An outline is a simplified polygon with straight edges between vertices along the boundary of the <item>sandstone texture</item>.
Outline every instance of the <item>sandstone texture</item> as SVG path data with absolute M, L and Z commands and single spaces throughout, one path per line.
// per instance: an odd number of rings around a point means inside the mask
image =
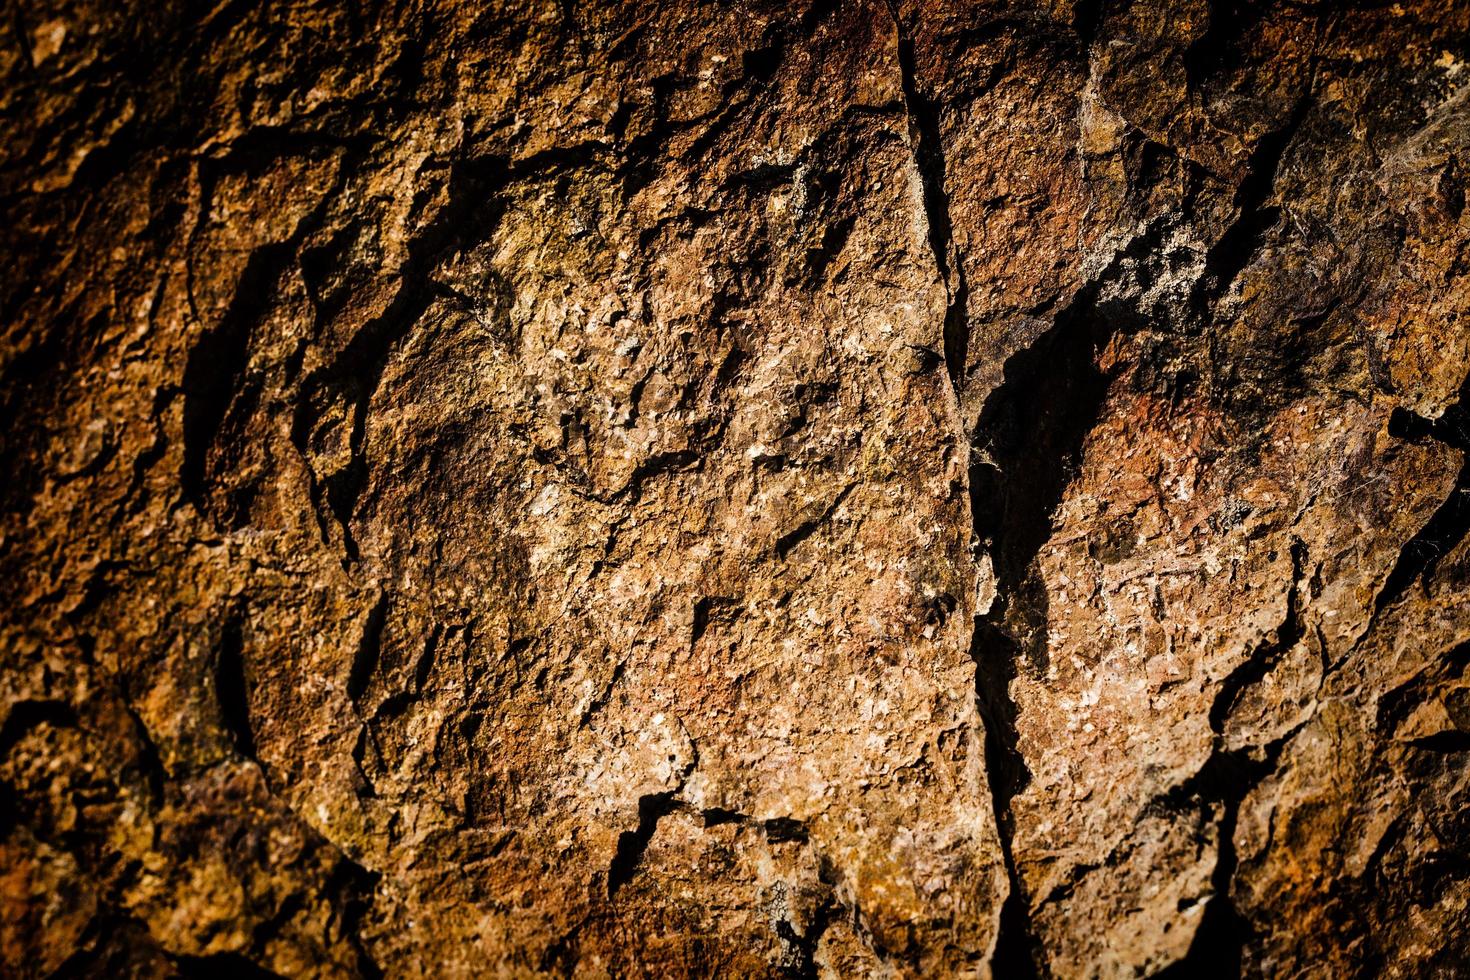
M 1470 3 L 1225 0 L 820 0 L 806 2 L 355 0 L 8 0 L 0 26 L 0 240 L 0 975 L 19 977 L 1460 977 L 1470 972 Z

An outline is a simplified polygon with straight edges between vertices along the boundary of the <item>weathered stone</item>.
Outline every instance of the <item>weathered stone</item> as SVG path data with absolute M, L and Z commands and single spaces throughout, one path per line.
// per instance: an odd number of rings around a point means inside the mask
M 162 976 L 267 970 L 283 975 L 870 976 L 1456 976 L 1470 923 L 1470 342 L 1465 159 L 1470 159 L 1470 6 L 1413 0 L 1387 6 L 1205 2 L 502 3 L 125 5 L 44 0 L 0 17 L 4 274 L 0 678 L 0 973 Z

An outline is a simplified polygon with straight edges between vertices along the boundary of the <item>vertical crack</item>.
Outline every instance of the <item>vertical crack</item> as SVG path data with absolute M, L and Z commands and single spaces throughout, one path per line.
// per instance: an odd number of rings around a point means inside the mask
M 1085 52 L 1096 38 L 1102 25 L 1104 15 L 1103 0 L 1074 0 L 1071 7 L 1072 26 L 1080 45 Z
M 208 512 L 213 509 L 208 500 L 212 478 L 210 457 L 248 385 L 250 353 L 254 335 L 271 312 L 283 279 L 290 273 L 303 243 L 325 224 L 346 182 L 356 151 L 349 146 L 339 164 L 333 186 L 297 224 L 285 240 L 258 245 L 248 257 L 229 304 L 219 321 L 204 331 L 188 350 L 181 385 L 184 400 L 182 426 L 182 466 L 179 478 L 183 499 Z M 190 308 L 194 306 L 193 281 L 194 239 L 198 234 L 198 223 L 191 233 L 188 267 Z
M 1307 553 L 1305 543 L 1299 538 L 1294 538 L 1290 547 L 1292 578 L 1285 617 L 1270 640 L 1256 650 L 1238 667 L 1224 678 L 1208 713 L 1210 727 L 1217 737 L 1222 736 L 1230 714 L 1242 694 L 1263 679 L 1266 675 L 1305 635 L 1305 627 L 1301 618 L 1301 598 Z
M 295 252 L 297 242 L 293 239 L 260 247 L 250 254 L 230 305 L 217 324 L 204 332 L 189 350 L 181 384 L 184 393 L 182 470 L 178 479 L 185 498 L 203 507 L 209 486 L 208 455 L 226 421 L 246 371 L 252 332 L 269 311 L 270 304 Z
M 977 707 L 984 721 L 984 754 L 1009 892 L 1001 910 L 991 966 L 998 977 L 1039 977 L 1049 973 L 1014 854 L 1015 822 L 1013 803 L 1031 777 L 1019 745 L 1018 708 L 1010 689 L 1023 669 L 1043 672 L 1048 664 L 1048 595 L 1035 561 L 1052 533 L 1053 516 L 1074 476 L 1087 435 L 1094 428 L 1112 377 L 1097 366 L 1098 355 L 1115 333 L 1143 315 L 1124 294 L 1146 292 L 1153 266 L 1139 262 L 1160 247 L 1169 223 L 1154 221 L 1115 255 L 1106 270 L 1081 287 L 1043 335 L 1005 361 L 1003 381 L 985 399 L 973 429 L 964 433 L 971 452 L 969 483 L 973 547 L 987 549 L 995 571 L 996 597 L 990 608 L 976 616 L 969 654 L 975 662 Z M 905 24 L 897 0 L 891 1 L 903 95 L 933 257 L 947 291 L 943 351 L 948 377 L 958 403 L 963 401 L 969 344 L 968 286 L 954 237 L 938 105 L 917 83 L 912 23 Z M 1189 296 L 1188 308 L 1202 319 L 1231 288 L 1282 214 L 1269 201 L 1283 158 L 1311 108 L 1310 86 L 1280 128 L 1264 137 L 1251 156 L 1234 200 L 1237 217 L 1204 255 L 1204 267 Z M 1215 892 L 1226 895 L 1237 863 L 1232 840 L 1241 799 L 1274 765 L 1275 742 L 1265 758 L 1225 751 L 1217 734 L 1217 751 L 1184 795 L 1222 808 Z M 1241 962 L 1247 931 L 1228 898 L 1213 902 L 1195 945 L 1202 951 L 1217 949 L 1228 964 Z M 1074 7 L 1075 26 L 1086 44 L 1098 31 L 1102 8 L 1085 0 Z M 1296 596 L 1276 646 L 1296 642 Z M 1233 690 L 1211 716 L 1219 724 L 1239 690 Z M 1128 276 L 1143 277 L 1121 293 L 1113 287 Z M 1259 663 L 1234 680 L 1243 687 Z M 1293 549 L 1294 566 L 1300 567 L 1301 551 Z
M 637 827 L 633 830 L 620 833 L 615 854 L 609 866 L 607 876 L 607 892 L 610 899 L 615 897 L 620 888 L 632 880 L 661 818 L 674 812 L 678 807 L 675 791 L 641 795 L 638 803 L 639 819 Z
M 816 911 L 804 932 L 798 933 L 790 921 L 783 919 L 776 921 L 775 931 L 790 955 L 790 961 L 783 965 L 783 974 L 793 980 L 817 980 L 823 973 L 816 959 L 822 938 L 838 914 L 839 908 L 830 893 Z
M 1190 299 L 1191 307 L 1197 316 L 1205 318 L 1236 281 L 1260 250 L 1267 234 L 1281 218 L 1282 206 L 1268 204 L 1285 155 L 1313 104 L 1310 87 L 1297 101 L 1281 126 L 1263 136 L 1248 158 L 1244 175 L 1233 196 L 1237 216 L 1207 251 L 1204 262 L 1204 272 L 1193 288 Z
M 1013 800 L 1030 778 L 1018 746 L 1017 709 L 1009 690 L 1023 659 L 1046 660 L 1046 590 L 1033 569 L 1035 557 L 1050 534 L 1051 517 L 1070 479 L 1084 438 L 1094 423 L 1109 381 L 1093 363 L 1106 334 L 1095 315 L 1101 280 L 1086 285 L 1037 342 L 1006 361 L 1004 382 L 987 398 L 973 432 L 960 431 L 972 454 L 969 472 L 972 545 L 989 547 L 996 572 L 998 596 L 990 611 L 976 617 L 969 652 L 976 669 L 975 696 L 984 724 L 984 752 L 995 820 L 1009 891 L 1002 907 L 991 965 L 997 976 L 1024 978 L 1044 975 L 1045 959 L 1031 923 L 1029 903 L 1015 863 Z M 969 345 L 968 285 L 953 234 L 938 106 L 919 89 L 912 38 L 895 3 L 890 5 L 897 30 L 897 53 L 915 163 L 920 176 L 930 247 L 948 295 L 942 349 L 948 377 L 961 413 Z
M 640 796 L 638 803 L 639 822 L 634 830 L 620 832 L 614 855 L 608 867 L 606 882 L 608 899 L 612 899 L 622 887 L 634 878 L 661 819 L 688 806 L 678 798 L 698 764 L 697 755 L 679 774 L 677 784 L 670 790 Z
M 1389 421 L 1389 433 L 1397 438 L 1419 441 L 1432 440 L 1462 452 L 1461 466 L 1449 495 L 1425 524 L 1401 549 L 1395 564 L 1375 602 L 1375 612 L 1379 612 L 1398 599 L 1412 585 L 1433 575 L 1441 558 L 1470 534 L 1470 379 L 1466 380 L 1455 403 L 1437 419 L 1431 420 L 1402 408 L 1395 409 Z
M 362 926 L 374 904 L 381 873 L 371 871 L 344 854 L 332 872 L 326 890 L 332 897 L 336 929 L 346 941 L 353 954 L 358 976 L 368 980 L 381 980 L 385 972 L 374 958 L 368 945 L 362 935 Z
M 1158 980 L 1183 980 L 1201 977 L 1238 978 L 1245 972 L 1247 947 L 1257 934 L 1251 923 L 1236 907 L 1229 893 L 1241 862 L 1234 840 L 1240 809 L 1247 796 L 1277 771 L 1284 747 L 1310 722 L 1309 718 L 1259 749 L 1225 750 L 1218 732 L 1212 753 L 1197 773 L 1159 798 L 1157 802 L 1167 809 L 1188 810 L 1197 807 L 1219 808 L 1220 814 L 1216 824 L 1216 863 L 1210 878 L 1210 890 L 1204 911 L 1185 955 L 1157 974 Z
M 998 976 L 1031 977 L 1045 974 L 1045 959 L 1031 924 L 1029 903 L 1012 854 L 1015 825 L 1012 803 L 1031 777 L 1018 746 L 1017 707 L 1009 690 L 1024 663 L 1043 671 L 1047 662 L 1047 593 L 1034 561 L 1051 533 L 1053 515 L 1072 479 L 1086 435 L 1093 428 L 1110 380 L 1095 364 L 1097 352 L 1112 333 L 1097 309 L 1100 280 L 1084 287 L 1038 340 L 1006 361 L 1003 383 L 986 399 L 973 435 L 970 483 L 973 542 L 990 550 L 996 576 L 996 599 L 990 610 L 976 617 L 971 653 L 976 666 L 976 698 L 986 725 L 985 755 L 1010 892 L 1004 907 L 992 965 Z
M 360 639 L 352 661 L 346 688 L 347 695 L 354 703 L 360 700 L 378 666 L 381 656 L 382 633 L 389 601 L 389 594 L 384 590 L 367 614 Z
M 1294 539 L 1290 550 L 1292 574 L 1285 615 L 1270 639 L 1224 680 L 1209 711 L 1209 721 L 1214 740 L 1211 754 L 1199 771 L 1162 798 L 1164 805 L 1176 809 L 1194 806 L 1220 807 L 1220 815 L 1216 823 L 1216 863 L 1210 878 L 1210 893 L 1203 913 L 1185 956 L 1158 974 L 1162 978 L 1207 977 L 1240 977 L 1245 963 L 1245 950 L 1255 933 L 1250 923 L 1236 907 L 1229 893 L 1240 862 L 1234 839 L 1241 806 L 1247 795 L 1275 770 L 1284 745 L 1308 722 L 1303 722 L 1259 750 L 1225 748 L 1224 735 L 1230 711 L 1244 690 L 1256 683 L 1306 634 L 1302 619 L 1302 597 L 1306 588 L 1307 551 L 1304 541 Z
M 944 360 L 950 381 L 958 399 L 964 389 L 969 342 L 968 301 L 969 291 L 961 256 L 953 240 L 953 228 L 946 186 L 947 172 L 937 103 L 920 90 L 916 80 L 914 44 L 896 3 L 892 3 L 891 9 L 897 32 L 897 53 L 904 99 L 915 163 L 919 174 L 930 248 L 945 286 L 948 298 L 943 333 Z
M 242 625 L 238 617 L 231 617 L 222 629 L 214 664 L 214 684 L 222 723 L 236 751 L 246 759 L 256 760 L 256 748 L 249 708 L 250 680 L 244 663 Z
M 1156 974 L 1160 980 L 1183 980 L 1187 978 L 1239 978 L 1243 972 L 1246 946 L 1254 933 L 1248 920 L 1238 911 L 1229 895 L 1240 862 L 1234 841 L 1241 805 L 1247 795 L 1276 769 L 1279 753 L 1294 732 L 1270 744 L 1262 758 L 1254 758 L 1246 753 L 1216 749 L 1198 773 L 1161 800 L 1166 807 L 1219 806 L 1221 811 L 1216 826 L 1216 863 L 1210 877 L 1210 891 L 1196 931 L 1184 956 Z

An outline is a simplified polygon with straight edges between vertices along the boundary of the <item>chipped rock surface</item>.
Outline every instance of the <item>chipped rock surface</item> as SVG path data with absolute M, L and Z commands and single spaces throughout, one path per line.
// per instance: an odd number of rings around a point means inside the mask
M 1138 977 L 1457 976 L 1470 952 L 1470 212 L 1470 5 L 1178 2 L 470 2 L 199 4 L 32 0 L 0 17 L 0 184 L 7 269 L 0 277 L 0 975 Z

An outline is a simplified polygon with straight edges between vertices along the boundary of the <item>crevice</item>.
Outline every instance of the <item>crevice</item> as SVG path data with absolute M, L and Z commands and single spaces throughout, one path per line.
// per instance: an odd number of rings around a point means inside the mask
M 737 811 L 722 807 L 709 807 L 699 811 L 704 827 L 708 828 L 730 824 L 746 824 L 750 819 L 747 815 Z
M 189 351 L 182 382 L 184 396 L 182 468 L 180 483 L 184 498 L 202 507 L 205 496 L 208 454 L 236 396 L 248 358 L 249 339 L 255 327 L 268 310 L 280 280 L 290 266 L 297 245 L 293 240 L 261 247 L 252 253 L 241 275 L 232 302 L 216 326 L 202 334 Z
M 680 775 L 678 784 L 672 790 L 640 796 L 638 804 L 639 820 L 636 829 L 620 833 L 615 854 L 609 865 L 607 877 L 607 892 L 610 899 L 634 877 L 662 818 L 677 813 L 683 813 L 697 818 L 705 829 L 726 825 L 736 825 L 758 831 L 768 844 L 787 844 L 806 845 L 809 841 L 809 828 L 806 822 L 792 817 L 780 816 L 759 819 L 749 814 L 722 807 L 696 808 L 679 796 L 698 762 L 692 764 Z
M 203 956 L 176 955 L 172 957 L 179 976 L 188 980 L 280 980 L 281 975 L 260 966 L 247 957 L 237 953 L 216 953 Z
M 380 661 L 382 634 L 389 602 L 389 595 L 386 591 L 381 594 L 365 618 L 362 633 L 354 655 L 346 687 L 348 697 L 355 703 L 362 697 Z
M 382 769 L 382 756 L 373 733 L 371 723 L 364 722 L 359 725 L 357 734 L 351 753 L 355 769 L 353 782 L 355 795 L 360 799 L 372 799 L 379 797 L 378 788 L 366 769 L 370 749 L 375 767 Z
M 1391 737 L 1396 730 L 1423 701 L 1425 689 L 1432 684 L 1460 678 L 1470 663 L 1470 641 L 1459 644 L 1402 683 L 1381 695 L 1378 699 L 1374 714 L 1374 727 L 1380 736 Z
M 564 977 L 572 977 L 580 957 L 580 934 L 588 920 L 584 917 L 547 946 L 540 959 L 538 968 L 543 973 L 558 975 Z
M 1301 723 L 1260 749 L 1227 750 L 1224 734 L 1231 710 L 1245 690 L 1260 681 L 1275 664 L 1303 638 L 1302 597 L 1306 582 L 1307 552 L 1305 542 L 1294 538 L 1290 547 L 1292 571 L 1286 611 L 1271 640 L 1256 650 L 1223 681 L 1211 705 L 1208 717 L 1213 737 L 1212 752 L 1202 767 L 1192 776 L 1157 800 L 1167 809 L 1184 810 L 1194 807 L 1220 807 L 1220 815 L 1216 825 L 1217 862 L 1212 872 L 1207 903 L 1185 956 L 1159 974 L 1159 978 L 1239 978 L 1244 968 L 1245 950 L 1256 933 L 1229 896 L 1239 862 L 1234 840 L 1241 805 L 1247 795 L 1276 770 L 1283 747 L 1308 721 Z
M 161 417 L 181 390 L 170 385 L 161 387 L 155 396 L 149 420 L 152 430 L 152 442 L 135 457 L 131 464 L 131 475 L 128 487 L 122 498 L 126 506 L 125 517 L 135 516 L 147 504 L 146 481 L 152 467 L 165 457 L 171 442 Z
M 840 0 L 813 0 L 810 6 L 802 16 L 800 22 L 800 29 L 803 34 L 810 35 L 833 14 L 841 7 Z
M 738 606 L 739 600 L 734 597 L 724 596 L 702 596 L 694 602 L 691 627 L 690 650 L 694 649 L 706 632 L 711 622 L 725 611 Z
M 970 654 L 976 665 L 976 697 L 985 725 L 985 752 L 1003 857 L 1011 887 L 1002 914 L 992 965 L 998 975 L 1024 977 L 1043 975 L 1045 959 L 1030 924 L 1028 902 L 1014 861 L 1012 801 L 1031 778 L 1018 745 L 1017 708 L 1009 690 L 1024 664 L 1043 671 L 1047 662 L 1047 595 L 1034 561 L 1051 533 L 1053 515 L 1074 475 L 1086 436 L 1095 424 L 1111 378 L 1095 366 L 1097 354 L 1115 329 L 1099 306 L 1102 278 L 1084 287 L 1055 318 L 1052 328 L 1005 363 L 1003 383 L 987 397 L 974 431 L 970 486 L 973 541 L 989 550 L 996 575 L 996 599 L 989 612 L 976 618 Z
M 773 547 L 777 557 L 784 560 L 795 548 L 808 538 L 820 527 L 827 523 L 856 484 L 849 484 L 842 489 L 832 501 L 821 512 L 810 518 L 799 523 L 797 527 L 777 538 Z
M 282 899 L 268 918 L 258 922 L 250 931 L 252 949 L 266 949 L 281 933 L 286 924 L 306 907 L 306 901 L 302 892 L 292 892 Z
M 342 546 L 349 562 L 354 562 L 361 556 L 351 525 L 357 502 L 366 486 L 368 474 L 365 455 L 361 452 L 361 440 L 353 444 L 351 460 L 345 467 L 325 478 L 321 484 L 321 498 L 334 518 L 340 532 Z
M 205 331 L 189 349 L 181 384 L 183 396 L 181 488 L 184 499 L 207 511 L 209 456 L 239 396 L 249 361 L 251 337 L 272 308 L 282 279 L 292 268 L 302 243 L 322 225 L 347 179 L 350 161 L 342 160 L 333 188 L 321 197 L 311 212 L 298 221 L 286 240 L 261 245 L 251 253 L 238 280 L 230 304 L 215 326 Z M 191 307 L 193 293 L 191 260 Z
M 413 675 L 414 695 L 422 694 L 434 670 L 438 649 L 444 634 L 442 627 L 435 625 L 427 637 L 422 651 L 414 666 Z
M 147 785 L 151 802 L 156 806 L 160 805 L 164 800 L 167 781 L 167 772 L 164 766 L 157 746 L 142 719 L 130 704 L 125 704 L 124 708 L 135 729 L 139 743 L 136 764 Z
M 1290 546 L 1292 573 L 1285 616 L 1270 640 L 1254 651 L 1224 679 L 1211 705 L 1208 716 L 1210 727 L 1215 736 L 1222 735 L 1231 711 L 1244 692 L 1261 681 L 1286 653 L 1302 640 L 1305 632 L 1301 617 L 1301 602 L 1307 546 L 1297 537 Z
M 651 136 L 663 142 L 681 129 L 704 122 L 704 130 L 692 139 L 688 148 L 680 156 L 684 163 L 692 165 L 703 158 L 710 149 L 716 146 L 735 122 L 748 119 L 751 105 L 769 86 L 786 58 L 788 39 L 780 36 L 772 37 L 768 27 L 761 46 L 745 51 L 741 56 L 742 75 L 723 87 L 719 111 L 681 127 L 668 122 L 666 111 L 659 114 L 660 125 Z M 652 171 L 657 162 L 657 153 L 649 152 L 649 161 L 640 168 L 646 182 L 651 182 Z M 816 25 L 802 24 L 808 31 Z
M 783 974 L 791 980 L 818 980 L 821 973 L 815 958 L 823 936 L 840 911 L 830 892 L 827 898 L 816 910 L 804 933 L 798 933 L 790 921 L 782 918 L 775 923 L 775 932 L 784 945 L 790 958 L 782 967 Z
M 1449 495 L 1419 531 L 1402 546 L 1394 566 L 1375 600 L 1375 611 L 1381 611 L 1402 596 L 1412 584 L 1431 578 L 1437 568 L 1439 561 L 1470 534 L 1470 379 L 1462 387 L 1456 402 L 1437 419 L 1430 420 L 1402 408 L 1395 409 L 1388 424 L 1389 433 L 1396 438 L 1421 442 L 1430 439 L 1462 453 L 1462 463 Z
M 990 396 L 973 432 L 965 439 L 971 448 L 970 487 L 972 545 L 989 544 L 998 569 L 998 605 L 985 617 L 976 617 L 969 652 L 976 665 L 975 697 L 984 723 L 984 753 L 995 822 L 1009 887 L 1001 909 L 991 967 L 996 975 L 1023 979 L 1042 975 L 1045 960 L 1030 921 L 1030 911 L 1013 854 L 1014 819 L 1010 803 L 1030 777 L 1017 746 L 1016 706 L 1009 692 L 1024 645 L 1003 622 L 1007 607 L 1016 612 L 1024 605 L 1010 603 L 1044 538 L 1030 532 L 1036 523 L 1047 525 L 1061 490 L 1027 500 L 1037 508 L 1010 526 L 1023 534 L 1001 533 L 1007 524 L 1008 483 L 995 478 L 1009 465 L 1045 459 L 1068 469 L 1072 453 L 1054 457 L 1047 446 L 1024 447 L 1009 430 L 1026 428 L 1019 409 L 1020 390 L 1049 376 L 1042 352 L 1070 354 L 1078 350 L 1071 334 L 1092 332 L 1081 316 L 1058 317 L 1049 333 L 1053 340 L 1013 357 L 1005 366 L 1006 381 Z M 962 427 L 969 342 L 968 289 L 961 257 L 955 244 L 946 188 L 946 164 L 937 105 L 920 91 L 916 76 L 914 43 L 895 1 L 890 5 L 897 35 L 897 54 L 915 164 L 919 174 L 930 248 L 948 297 L 943 326 L 943 359 Z M 1100 390 L 1095 399 L 1034 399 L 1042 413 L 1025 416 L 1029 420 L 1043 419 L 1048 408 L 1091 403 L 1094 416 L 1101 397 Z M 1088 344 L 1085 369 L 1062 373 L 1064 387 L 1091 370 L 1093 347 Z M 1096 301 L 1096 289 L 1088 289 L 1073 307 L 1078 311 Z M 1069 433 L 1060 441 L 1081 443 L 1081 433 Z M 990 458 L 978 464 L 976 450 L 983 448 Z M 1040 483 L 1060 484 L 1061 472 Z
M 56 728 L 75 728 L 80 724 L 74 708 L 62 701 L 53 699 L 27 699 L 15 702 L 0 727 L 0 758 L 4 758 L 16 744 L 35 728 L 43 724 Z
M 623 676 L 625 668 L 623 662 L 619 662 L 615 666 L 609 679 L 601 692 L 589 702 L 581 714 L 579 722 L 579 728 L 586 728 L 597 715 L 606 707 Z
M 967 368 L 969 337 L 968 305 L 969 290 L 960 253 L 953 240 L 953 226 L 947 189 L 947 165 L 943 144 L 939 105 L 921 91 L 916 78 L 914 43 L 895 1 L 891 10 L 897 33 L 897 54 L 914 161 L 919 174 L 930 248 L 948 296 L 943 329 L 943 346 L 946 369 L 957 398 L 962 398 Z
M 1442 754 L 1462 755 L 1470 751 L 1470 732 L 1456 730 L 1452 731 L 1447 730 L 1413 738 L 1406 740 L 1406 744 L 1418 750 Z
M 1185 956 L 1158 974 L 1159 980 L 1190 980 L 1197 977 L 1238 979 L 1244 973 L 1246 949 L 1257 933 L 1236 907 L 1229 893 L 1240 862 L 1234 839 L 1241 805 L 1250 793 L 1277 770 L 1283 747 L 1311 721 L 1310 717 L 1259 749 L 1226 750 L 1221 732 L 1232 696 L 1222 688 L 1210 713 L 1214 739 L 1210 756 L 1195 774 L 1156 799 L 1156 804 L 1168 810 L 1185 811 L 1195 808 L 1220 807 L 1220 816 L 1216 823 L 1216 864 L 1211 875 L 1207 903 Z M 1292 632 L 1298 615 L 1294 603 L 1270 650 L 1285 651 L 1280 639 Z M 1300 572 L 1293 583 L 1293 592 L 1300 590 Z
M 792 842 L 804 844 L 809 840 L 809 834 L 808 827 L 804 821 L 788 817 L 773 817 L 761 822 L 764 835 L 768 843 L 785 843 Z
M 679 805 L 676 798 L 676 790 L 654 794 L 646 794 L 640 797 L 638 805 L 639 821 L 636 830 L 622 832 L 619 836 L 616 851 L 607 871 L 607 891 L 609 899 L 614 898 L 619 890 L 634 877 L 661 818 L 675 812 Z
M 1204 319 L 1229 290 L 1260 249 L 1267 233 L 1280 219 L 1283 210 L 1278 206 L 1267 206 L 1284 156 L 1313 104 L 1310 91 L 1298 99 L 1282 125 L 1262 137 L 1247 159 L 1245 173 L 1234 195 L 1236 218 L 1206 252 L 1203 273 L 1191 290 L 1190 305 L 1197 315 Z
M 1269 9 L 1269 5 L 1252 3 L 1247 0 L 1207 0 L 1206 7 L 1208 15 L 1206 28 L 1187 48 L 1182 58 L 1189 91 L 1199 94 L 1207 83 L 1231 63 L 1233 42 L 1246 40 L 1258 26 L 1263 12 Z
M 813 288 L 822 282 L 832 262 L 839 256 L 846 244 L 856 221 L 856 216 L 848 216 L 826 227 L 820 242 L 816 247 L 807 247 L 806 252 L 806 280 Z
M 1185 956 L 1156 975 L 1162 980 L 1192 980 L 1197 977 L 1238 979 L 1244 971 L 1246 949 L 1256 934 L 1249 921 L 1237 909 L 1229 893 L 1240 862 L 1234 839 L 1241 806 L 1246 796 L 1276 771 L 1283 748 L 1309 721 L 1305 721 L 1257 751 L 1224 749 L 1218 734 L 1208 760 L 1195 774 L 1157 799 L 1156 804 L 1168 810 L 1185 811 L 1200 807 L 1219 807 L 1221 812 L 1216 824 L 1216 864 L 1211 875 L 1206 907 Z
M 1089 48 L 1097 36 L 1102 25 L 1104 10 L 1104 0 L 1074 0 L 1071 9 L 1073 29 L 1084 51 Z
M 383 980 L 384 971 L 373 957 L 361 935 L 362 924 L 373 904 L 381 874 L 370 870 L 344 855 L 334 868 L 326 890 L 333 896 L 333 911 L 339 931 L 353 951 L 358 975 L 366 980 Z
M 1005 361 L 1002 382 L 986 397 L 972 433 L 969 478 L 972 547 L 988 549 L 996 577 L 996 598 L 987 612 L 976 617 L 970 652 L 976 668 L 975 695 L 985 725 L 984 748 L 995 820 L 1011 891 L 1002 908 L 992 966 L 999 977 L 1047 976 L 1046 957 L 1030 921 L 1030 907 L 1013 856 L 1014 822 L 1012 803 L 1031 778 L 1019 746 L 1018 709 L 1010 688 L 1024 667 L 1041 674 L 1048 667 L 1048 596 L 1035 561 L 1052 532 L 1053 517 L 1079 466 L 1086 437 L 1095 427 L 1113 376 L 1098 367 L 1097 358 L 1116 333 L 1137 327 L 1145 318 L 1124 295 L 1147 292 L 1149 269 L 1137 260 L 1153 253 L 1169 225 L 1153 221 L 1116 252 L 1106 267 L 1077 291 L 1044 333 Z
M 705 828 L 734 824 L 758 830 L 769 844 L 794 843 L 804 845 L 809 842 L 810 832 L 807 822 L 793 817 L 781 816 L 759 819 L 749 814 L 722 807 L 708 807 L 695 811 Z
M 1240 978 L 1243 971 L 1245 949 L 1255 931 L 1236 908 L 1230 896 L 1230 889 L 1239 864 L 1239 857 L 1234 842 L 1241 803 L 1250 790 L 1275 768 L 1274 761 L 1251 760 L 1242 754 L 1216 751 L 1183 792 L 1185 798 L 1193 797 L 1201 804 L 1218 804 L 1223 809 L 1216 825 L 1216 863 L 1210 877 L 1210 893 L 1194 935 L 1184 956 L 1157 974 L 1158 980 L 1192 980 L 1202 978 Z
M 692 450 L 677 450 L 657 453 L 640 463 L 629 476 L 625 485 L 609 494 L 588 494 L 590 498 L 602 503 L 614 503 L 624 499 L 636 503 L 639 498 L 643 484 L 653 477 L 684 470 L 698 465 L 701 461 L 699 452 Z
M 242 625 L 238 617 L 231 617 L 222 629 L 216 652 L 214 668 L 214 681 L 221 721 L 236 751 L 248 760 L 256 761 L 256 739 L 251 725 L 249 705 L 250 680 L 244 661 Z

